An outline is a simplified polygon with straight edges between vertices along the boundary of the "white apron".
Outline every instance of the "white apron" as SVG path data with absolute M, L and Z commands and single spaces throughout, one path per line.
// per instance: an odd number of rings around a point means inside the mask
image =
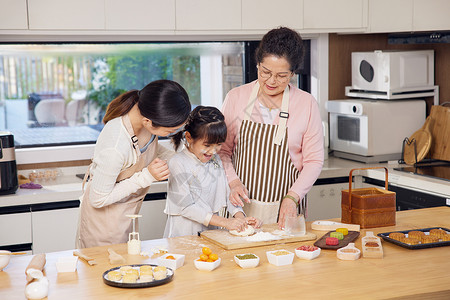
M 299 176 L 299 172 L 292 162 L 290 158 L 288 146 L 288 137 L 286 126 L 288 116 L 289 96 L 289 86 L 287 86 L 283 94 L 279 123 L 278 125 L 258 123 L 250 121 L 250 117 L 257 99 L 260 84 L 256 82 L 249 99 L 244 116 L 244 118 L 240 126 L 238 141 L 232 156 L 232 162 L 238 176 L 244 185 L 248 190 L 251 203 L 245 203 L 243 209 L 247 216 L 252 216 L 260 219 L 264 224 L 272 224 L 277 222 L 280 204 L 281 200 L 287 193 L 294 182 Z
M 144 198 L 148 191 L 149 187 L 140 189 L 127 197 L 118 202 L 112 204 L 101 208 L 95 208 L 89 202 L 89 190 L 92 178 L 89 166 L 84 182 L 90 174 L 80 206 L 80 217 L 77 242 L 77 248 L 84 248 L 114 244 L 120 243 L 124 243 L 128 241 L 128 235 L 132 230 L 132 220 L 127 215 L 139 213 Z M 157 143 L 157 136 L 142 154 L 139 150 L 138 139 L 134 133 L 128 115 L 122 117 L 125 126 L 130 136 L 137 155 L 137 160 L 135 164 L 124 170 L 117 177 L 116 182 L 119 182 L 130 177 L 137 172 L 148 166 L 151 161 L 156 157 Z

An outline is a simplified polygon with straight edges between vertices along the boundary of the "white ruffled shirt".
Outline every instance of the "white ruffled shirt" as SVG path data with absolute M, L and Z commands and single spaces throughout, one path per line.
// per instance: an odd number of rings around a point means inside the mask
M 222 163 L 219 156 L 216 153 L 209 162 L 203 163 L 192 153 L 185 148 L 180 152 L 173 156 L 169 163 L 170 175 L 169 179 L 166 206 L 164 211 L 168 216 L 164 237 L 172 237 L 186 235 L 194 235 L 202 231 L 209 229 L 209 224 L 213 214 L 218 214 L 221 209 L 227 207 L 229 213 L 233 216 L 238 212 L 243 212 L 241 207 L 235 207 L 229 201 L 229 195 L 230 191 Z

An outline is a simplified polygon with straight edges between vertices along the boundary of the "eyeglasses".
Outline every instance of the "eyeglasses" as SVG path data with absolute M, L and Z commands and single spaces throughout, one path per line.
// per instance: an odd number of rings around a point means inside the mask
M 292 73 L 292 71 L 286 72 L 282 72 L 274 74 L 268 69 L 261 65 L 257 65 L 259 76 L 261 76 L 261 78 L 268 79 L 274 76 L 275 80 L 279 83 L 285 83 L 289 81 L 291 77 Z

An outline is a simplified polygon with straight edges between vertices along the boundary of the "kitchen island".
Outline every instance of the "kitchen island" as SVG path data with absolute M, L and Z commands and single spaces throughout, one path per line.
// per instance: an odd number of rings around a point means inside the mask
M 277 267 L 268 263 L 265 252 L 270 250 L 285 249 L 293 252 L 295 248 L 301 245 L 312 245 L 314 241 L 283 244 L 236 250 L 225 250 L 197 236 L 186 236 L 176 238 L 142 241 L 142 251 L 149 251 L 153 248 L 166 248 L 170 253 L 185 254 L 186 258 L 184 266 L 176 270 L 173 281 L 161 286 L 137 289 L 124 289 L 112 287 L 103 283 L 102 276 L 103 272 L 118 265 L 109 264 L 107 249 L 112 248 L 127 259 L 127 264 L 158 263 L 155 257 L 127 255 L 127 244 L 81 249 L 82 253 L 94 258 L 99 263 L 93 267 L 79 260 L 77 273 L 57 273 L 55 263 L 58 257 L 71 256 L 73 251 L 67 251 L 48 253 L 45 273 L 50 282 L 49 299 L 132 299 L 153 297 L 172 299 L 272 299 L 277 297 L 281 299 L 295 298 L 326 299 L 383 299 L 400 297 L 400 299 L 450 299 L 449 275 L 450 271 L 450 247 L 444 247 L 416 250 L 409 250 L 383 241 L 384 259 L 364 258 L 354 261 L 344 261 L 337 259 L 335 250 L 323 250 L 319 257 L 311 261 L 295 258 L 292 265 Z M 361 250 L 361 238 L 368 230 L 375 233 L 431 227 L 439 227 L 450 228 L 450 207 L 438 207 L 397 212 L 397 225 L 363 230 L 355 245 Z M 24 294 L 26 283 L 24 271 L 32 256 L 13 256 L 9 265 L 0 274 L 0 299 L 25 299 Z M 223 260 L 217 269 L 210 272 L 195 269 L 193 262 L 200 255 L 202 246 L 208 246 Z M 260 266 L 252 269 L 242 269 L 233 262 L 233 255 L 251 252 L 261 257 Z M 327 232 L 311 230 L 308 223 L 308 230 L 320 237 Z

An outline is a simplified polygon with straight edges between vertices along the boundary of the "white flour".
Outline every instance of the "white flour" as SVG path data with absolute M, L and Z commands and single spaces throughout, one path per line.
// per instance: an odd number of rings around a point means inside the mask
M 245 237 L 245 240 L 248 241 L 255 242 L 264 241 L 268 241 L 281 239 L 281 237 L 274 235 L 268 232 L 259 232 L 251 236 Z

